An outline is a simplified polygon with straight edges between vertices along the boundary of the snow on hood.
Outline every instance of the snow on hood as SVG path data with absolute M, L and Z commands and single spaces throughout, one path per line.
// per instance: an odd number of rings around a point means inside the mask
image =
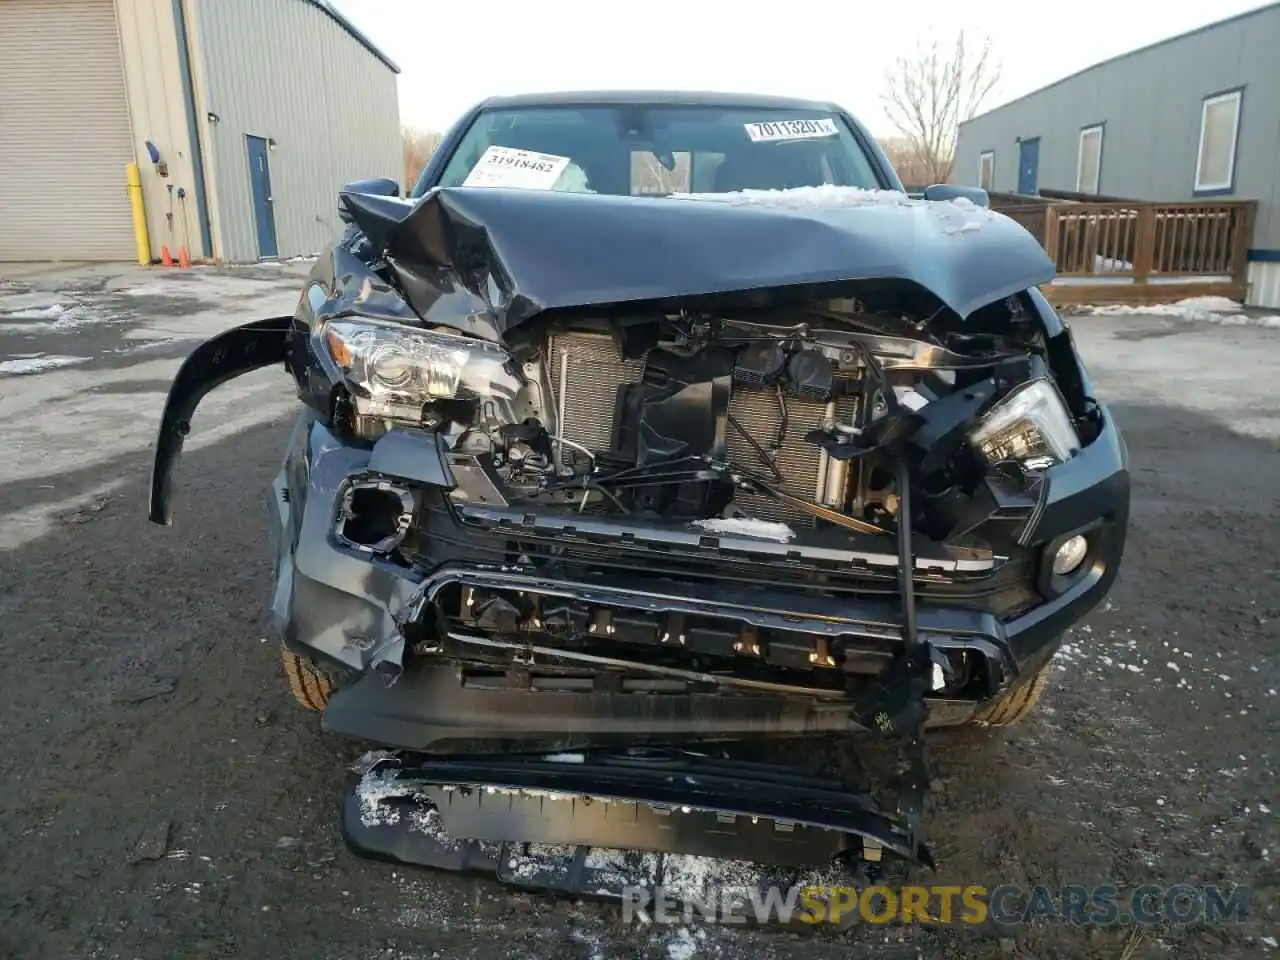
M 826 184 L 785 189 L 746 189 L 738 191 L 711 193 L 672 193 L 668 199 L 695 200 L 727 203 L 735 205 L 759 205 L 794 209 L 815 208 L 865 207 L 878 205 L 901 206 L 924 201 L 914 201 L 905 193 L 899 191 L 870 189 Z
M 947 234 L 969 233 L 979 229 L 994 216 L 989 209 L 979 206 L 966 197 L 935 201 L 912 198 L 904 192 L 825 184 L 784 189 L 755 189 L 718 193 L 675 193 L 670 196 L 674 199 L 718 202 L 741 206 L 754 205 L 790 209 L 832 209 L 883 206 L 896 207 L 921 205 L 929 209 L 946 224 Z

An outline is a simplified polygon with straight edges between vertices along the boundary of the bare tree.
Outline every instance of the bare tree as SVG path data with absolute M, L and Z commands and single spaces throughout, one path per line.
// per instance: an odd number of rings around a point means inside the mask
M 936 39 L 919 45 L 910 56 L 900 57 L 887 72 L 881 100 L 889 119 L 906 141 L 915 161 L 931 183 L 947 182 L 951 175 L 958 125 L 976 114 L 999 81 L 1000 65 L 994 56 L 989 38 L 975 52 L 962 30 L 949 47 Z
M 416 180 L 442 140 L 442 134 L 434 131 L 424 130 L 408 126 L 402 126 L 402 141 L 404 176 L 404 187 L 407 191 Z
M 666 194 L 676 192 L 688 192 L 691 188 L 690 178 L 691 173 L 688 153 L 674 154 L 674 167 L 669 171 L 653 153 L 632 153 L 631 177 L 633 192 L 640 194 Z
M 933 182 L 925 164 L 921 161 L 915 148 L 907 138 L 900 136 L 877 138 L 879 145 L 894 167 L 903 183 L 907 188 L 921 188 Z

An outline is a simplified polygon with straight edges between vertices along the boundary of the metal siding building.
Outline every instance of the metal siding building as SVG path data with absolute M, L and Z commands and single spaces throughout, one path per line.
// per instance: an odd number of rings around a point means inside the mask
M 131 259 L 135 248 L 124 168 L 133 158 L 129 114 L 113 0 L 0 0 L 0 261 L 55 259 L 71 244 L 75 257 L 87 259 Z
M 978 185 L 981 156 L 991 154 L 995 160 L 991 188 L 998 191 L 1077 190 L 1081 163 L 1081 135 L 1084 130 L 1101 125 L 1101 153 L 1095 193 L 1130 199 L 1174 202 L 1210 196 L 1259 202 L 1250 257 L 1250 303 L 1280 307 L 1280 55 L 1280 4 L 1273 4 L 1098 64 L 960 125 L 954 177 L 958 183 Z M 1230 185 L 1219 189 L 1196 190 L 1202 145 L 1201 128 L 1205 100 L 1240 91 Z
M 152 257 L 158 259 L 164 246 L 174 254 L 185 241 L 195 259 L 210 255 L 203 241 L 201 205 L 197 174 L 198 164 L 192 138 L 194 110 L 184 93 L 183 50 L 177 39 L 180 34 L 175 16 L 182 8 L 171 0 L 116 0 L 120 33 L 132 122 L 132 159 L 139 163 Z M 149 159 L 148 143 L 153 144 L 166 166 L 165 177 Z M 185 202 L 175 196 L 180 188 L 189 195 Z
M 137 256 L 124 166 L 138 163 L 152 259 L 186 245 L 193 259 L 241 260 L 315 253 L 338 231 L 335 194 L 344 181 L 365 177 L 399 175 L 401 153 L 395 66 L 324 0 L 0 0 L 0 252 L 0 260 L 124 260 Z
M 215 249 L 220 259 L 251 260 L 259 255 L 248 141 L 249 136 L 266 140 L 275 229 L 280 257 L 316 253 L 338 232 L 337 191 L 346 182 L 364 177 L 400 177 L 401 153 L 395 72 L 337 21 L 314 4 L 295 0 L 188 0 L 196 92 L 207 168 L 211 171 Z

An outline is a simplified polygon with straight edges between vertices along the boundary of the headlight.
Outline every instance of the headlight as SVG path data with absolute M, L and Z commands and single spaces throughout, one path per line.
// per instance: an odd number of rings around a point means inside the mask
M 1080 442 L 1062 398 L 1054 385 L 1048 380 L 1041 379 L 1031 381 L 1017 388 L 991 408 L 979 424 L 969 435 L 970 442 L 989 462 L 1016 461 L 1031 469 L 1043 469 L 1067 460 L 1080 449 Z
M 496 344 L 457 335 L 362 321 L 335 320 L 325 325 L 321 331 L 328 353 L 342 373 L 354 396 L 357 409 L 361 415 L 419 422 L 425 403 L 444 399 L 478 400 L 487 399 L 512 400 L 523 384 L 511 368 L 508 353 Z

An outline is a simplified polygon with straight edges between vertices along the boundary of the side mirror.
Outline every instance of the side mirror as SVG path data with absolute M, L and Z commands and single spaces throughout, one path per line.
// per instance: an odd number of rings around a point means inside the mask
M 362 194 L 392 198 L 399 198 L 401 194 L 399 182 L 392 178 L 372 178 L 349 182 L 342 187 L 340 193 Z M 339 202 L 339 218 L 346 223 L 352 223 L 349 212 L 345 204 Z
M 923 199 L 930 201 L 947 201 L 962 198 L 967 199 L 977 206 L 990 207 L 990 199 L 987 191 L 979 187 L 975 187 L 947 184 L 935 184 L 926 187 L 923 193 Z
M 349 182 L 342 187 L 342 192 L 371 194 L 379 196 L 394 197 L 401 197 L 401 192 L 399 182 L 392 178 L 373 178 Z

